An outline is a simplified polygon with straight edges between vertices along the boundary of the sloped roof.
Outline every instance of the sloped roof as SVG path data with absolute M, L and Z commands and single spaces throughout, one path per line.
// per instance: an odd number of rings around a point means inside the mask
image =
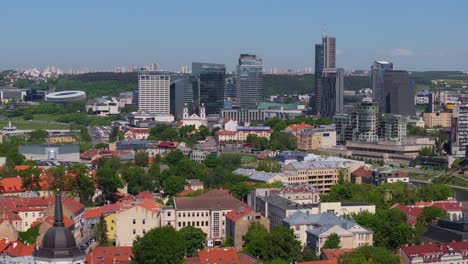
M 244 203 L 230 195 L 227 190 L 220 189 L 216 189 L 196 197 L 174 197 L 174 206 L 176 210 L 204 210 L 208 209 L 215 210 L 226 210 L 236 208 L 242 206 L 246 206 Z
M 233 222 L 235 222 L 241 218 L 251 213 L 252 211 L 249 207 L 243 206 L 234 209 L 226 214 L 226 219 L 228 219 L 232 221 Z
M 132 247 L 130 246 L 124 246 L 110 247 L 98 246 L 93 251 L 86 255 L 86 259 L 87 263 L 100 264 L 125 264 L 130 263 L 131 257 L 133 256 Z

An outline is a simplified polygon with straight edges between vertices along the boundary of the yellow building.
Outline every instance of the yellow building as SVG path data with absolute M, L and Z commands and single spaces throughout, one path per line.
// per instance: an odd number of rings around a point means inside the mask
M 447 112 L 442 112 L 444 113 L 424 113 L 423 115 L 423 119 L 426 127 L 431 128 L 438 127 L 436 126 L 446 127 L 450 127 L 451 125 L 451 120 L 452 114 Z
M 48 136 L 47 141 L 50 143 L 72 143 L 76 141 L 72 134 L 54 133 L 53 133 Z
M 110 213 L 105 216 L 104 219 L 106 223 L 107 231 L 107 236 L 108 240 L 115 240 L 116 228 L 116 216 L 115 212 L 111 213 Z

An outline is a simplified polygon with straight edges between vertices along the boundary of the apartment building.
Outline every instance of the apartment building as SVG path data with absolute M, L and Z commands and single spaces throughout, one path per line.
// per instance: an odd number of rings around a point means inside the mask
M 208 245 L 220 245 L 226 237 L 226 214 L 238 208 L 246 207 L 247 205 L 233 197 L 227 190 L 216 189 L 196 197 L 174 197 L 174 207 L 164 207 L 161 221 L 162 225 L 170 225 L 174 227 L 178 230 L 186 226 L 193 226 L 202 229 L 207 235 Z
M 468 250 L 468 242 L 464 241 L 462 242 L 440 243 L 432 243 L 416 245 L 410 245 L 402 247 L 397 251 L 401 257 L 404 264 L 420 264 L 431 263 L 444 264 L 461 263 L 459 264 L 467 263 L 467 257 L 466 253 Z
M 448 112 L 443 112 L 439 113 L 423 113 L 423 119 L 425 126 L 425 127 L 430 128 L 439 127 L 449 127 L 451 126 L 451 122 L 452 114 Z
M 246 142 L 248 135 L 254 135 L 258 137 L 263 137 L 269 140 L 272 133 L 272 128 L 265 126 L 238 126 L 236 131 L 220 130 L 216 132 L 215 137 L 217 144 L 222 144 L 230 142 Z
M 322 148 L 330 148 L 336 146 L 336 132 L 334 126 L 323 126 L 316 128 L 307 128 L 302 130 L 296 135 L 297 141 L 297 148 L 300 150 L 314 150 Z
M 269 229 L 269 220 L 265 217 L 246 206 L 237 208 L 226 214 L 226 236 L 232 238 L 234 243 L 233 246 L 241 250 L 244 243 L 243 238 L 248 231 L 249 228 L 252 223 L 257 222 Z
M 145 198 L 140 201 L 135 201 L 117 211 L 115 215 L 115 226 L 116 230 L 115 235 L 116 246 L 129 246 L 133 245 L 133 242 L 137 236 L 144 236 L 147 231 L 161 226 L 161 213 L 162 205 L 150 199 Z

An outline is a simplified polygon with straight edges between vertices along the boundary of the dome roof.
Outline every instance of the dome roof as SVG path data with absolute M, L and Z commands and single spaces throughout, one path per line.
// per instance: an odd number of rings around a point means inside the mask
M 57 193 L 55 198 L 54 219 L 54 223 L 53 227 L 49 228 L 45 234 L 43 238 L 41 247 L 35 252 L 35 258 L 46 259 L 69 259 L 67 258 L 78 259 L 84 257 L 83 253 L 78 248 L 74 237 L 72 233 L 69 229 L 65 227 L 63 221 L 63 217 L 61 197 L 60 193 Z

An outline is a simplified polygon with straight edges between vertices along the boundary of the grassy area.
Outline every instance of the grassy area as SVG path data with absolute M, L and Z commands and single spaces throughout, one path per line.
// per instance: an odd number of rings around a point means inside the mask
M 50 116 L 50 120 L 24 120 L 20 118 L 15 118 L 11 119 L 12 125 L 17 127 L 17 129 L 24 129 L 29 130 L 29 129 L 33 130 L 40 129 L 46 130 L 47 129 L 69 129 L 70 125 L 69 124 L 52 121 L 52 117 L 55 117 L 51 115 L 47 115 L 49 116 Z M 4 128 L 2 127 L 8 126 L 8 120 L 6 119 L 1 119 L 0 122 L 0 127 Z
M 242 155 L 241 160 L 241 164 L 244 165 L 254 163 L 256 163 L 257 159 L 254 155 Z

